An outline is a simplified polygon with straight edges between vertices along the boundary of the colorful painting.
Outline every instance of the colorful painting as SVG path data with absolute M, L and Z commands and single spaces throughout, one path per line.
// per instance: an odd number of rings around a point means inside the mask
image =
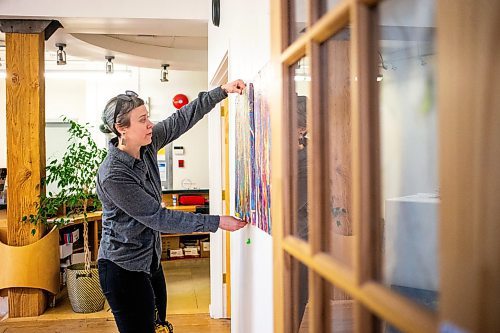
M 237 215 L 270 234 L 271 230 L 270 171 L 270 146 L 271 146 L 269 105 L 267 96 L 268 70 L 266 66 L 256 78 L 253 83 L 249 83 L 245 94 L 238 97 L 236 104 L 236 194 L 235 206 Z
M 254 199 L 253 192 L 253 178 L 251 162 L 251 143 L 253 140 L 251 136 L 252 131 L 250 117 L 251 113 L 249 99 L 251 86 L 249 83 L 245 92 L 236 99 L 236 113 L 235 117 L 236 129 L 235 167 L 236 179 L 236 190 L 235 207 L 236 215 L 248 222 L 252 222 L 252 207 L 255 207 L 255 202 L 250 202 Z

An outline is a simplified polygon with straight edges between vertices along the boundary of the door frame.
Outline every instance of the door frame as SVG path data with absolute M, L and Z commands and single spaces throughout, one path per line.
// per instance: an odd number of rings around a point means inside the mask
M 229 187 L 229 178 L 226 183 L 226 189 L 223 188 L 223 172 L 228 178 L 229 174 L 229 158 L 227 150 L 223 149 L 224 141 L 222 130 L 223 121 L 227 121 L 228 109 L 228 103 L 226 98 L 224 101 L 218 104 L 209 114 L 209 150 L 210 156 L 214 158 L 210 163 L 210 213 L 216 215 L 228 215 L 230 194 Z M 210 235 L 210 287 L 211 293 L 210 314 L 211 318 L 217 319 L 222 318 L 230 318 L 231 308 L 230 296 L 230 248 L 228 232 L 220 229 L 217 232 Z M 220 62 L 218 67 L 210 81 L 209 88 L 212 89 L 227 82 L 228 78 L 228 52 L 226 51 Z M 226 212 L 223 208 L 223 190 L 225 190 Z M 222 162 L 223 154 L 225 154 L 226 163 Z M 224 274 L 227 280 L 224 283 Z M 222 117 L 225 112 L 226 117 Z

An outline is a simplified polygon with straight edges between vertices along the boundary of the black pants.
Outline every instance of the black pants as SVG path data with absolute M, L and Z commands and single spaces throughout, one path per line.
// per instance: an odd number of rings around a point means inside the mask
M 99 277 L 102 290 L 110 306 L 120 333 L 154 333 L 155 329 L 155 306 L 158 311 L 158 320 L 165 323 L 166 312 L 167 290 L 161 263 L 156 270 L 152 270 L 151 275 L 141 272 L 128 271 L 108 260 L 99 259 L 98 263 Z

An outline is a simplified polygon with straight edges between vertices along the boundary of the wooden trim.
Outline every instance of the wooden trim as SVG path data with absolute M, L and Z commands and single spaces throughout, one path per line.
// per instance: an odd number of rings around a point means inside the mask
M 351 81 L 352 93 L 352 119 L 353 139 L 352 143 L 353 159 L 353 212 L 354 228 L 358 235 L 355 250 L 355 259 L 356 283 L 360 284 L 379 277 L 376 273 L 379 269 L 381 260 L 380 245 L 381 231 L 380 190 L 380 151 L 378 105 L 378 90 L 376 78 L 377 72 L 376 54 L 377 46 L 377 18 L 372 10 L 363 5 L 355 4 L 352 13 L 352 35 L 353 41 L 351 69 L 352 75 L 355 79 Z
M 348 24 L 349 20 L 350 1 L 343 1 L 334 8 L 321 17 L 310 29 L 309 33 L 305 33 L 309 40 L 314 40 L 319 43 L 324 42 L 333 35 Z
M 298 145 L 296 144 L 297 116 L 297 106 L 295 94 L 296 88 L 293 70 L 294 66 L 284 68 L 283 78 L 284 86 L 284 95 L 287 96 L 288 106 L 283 110 L 287 117 L 287 121 L 282 123 L 285 125 L 283 130 L 286 135 L 285 149 L 288 150 L 288 184 L 290 191 L 285 192 L 284 200 L 288 203 L 286 206 L 287 214 L 285 218 L 285 236 L 298 234 L 298 199 L 299 187 L 298 174 L 299 170 L 298 165 Z M 310 161 L 308 161 L 307 168 L 310 168 Z M 306 105 L 306 110 L 308 109 L 308 105 Z
M 291 65 L 299 60 L 306 52 L 307 44 L 312 40 L 318 43 L 321 43 L 326 40 L 347 24 L 349 19 L 349 2 L 343 2 L 334 9 L 330 11 L 317 22 L 291 45 L 286 48 L 280 56 L 280 59 L 283 64 Z
M 323 209 L 325 205 L 324 166 L 327 159 L 324 153 L 325 149 L 325 143 L 322 139 L 324 131 L 324 124 L 322 117 L 321 92 L 320 47 L 317 43 L 309 42 L 307 49 L 310 60 L 310 67 L 311 83 L 309 86 L 310 105 L 307 123 L 309 126 L 308 133 L 311 133 L 310 145 L 307 145 L 309 166 L 313 171 L 308 179 L 308 191 L 309 215 L 308 227 L 309 233 L 309 244 L 312 254 L 322 251 L 327 241 L 326 226 L 321 222 L 325 220 L 325 213 Z M 329 318 L 329 312 L 325 311 L 327 304 L 329 308 L 329 302 L 326 302 L 327 287 L 322 278 L 313 271 L 309 269 L 309 299 L 310 307 L 309 318 L 303 320 L 308 320 L 311 324 L 311 332 L 326 332 L 328 328 L 324 325 L 329 322 L 324 320 L 326 314 Z
M 330 288 L 326 284 L 322 277 L 310 269 L 309 272 L 309 301 L 310 305 L 309 318 L 303 318 L 303 322 L 307 320 L 310 324 L 310 332 L 331 332 L 331 317 L 329 292 Z M 307 311 L 304 315 L 304 317 L 307 315 Z
M 312 26 L 321 16 L 321 6 L 323 1 L 321 0 L 309 0 L 308 3 L 308 14 L 309 26 Z
M 354 284 L 354 275 L 350 269 L 340 264 L 329 255 L 322 253 L 312 255 L 311 250 L 307 243 L 295 237 L 289 236 L 282 241 L 284 250 L 305 264 L 311 269 L 323 278 L 346 292 L 357 301 L 361 302 L 364 307 L 384 319 L 389 321 L 402 330 L 406 332 L 434 332 L 437 328 L 437 315 L 423 307 L 375 282 L 368 282 L 360 286 Z M 373 325 L 373 321 L 369 322 Z
M 375 282 L 368 282 L 361 287 L 356 293 L 356 297 L 368 308 L 383 319 L 388 321 L 402 331 L 411 333 L 428 332 L 437 332 L 437 315 L 427 309 L 388 289 L 384 286 Z
M 226 318 L 231 318 L 231 263 L 230 265 L 231 251 L 230 233 L 229 231 L 225 231 L 226 245 L 225 257 L 226 263 Z
M 296 155 L 297 154 L 296 147 L 290 137 L 290 132 L 294 127 L 294 123 L 296 120 L 295 104 L 288 98 L 282 100 L 281 119 L 279 125 L 281 128 L 280 136 L 281 135 L 282 162 L 283 182 L 280 184 L 283 188 L 283 193 L 279 200 L 284 202 L 283 213 L 284 220 L 282 221 L 283 235 L 288 235 L 293 234 L 296 227 L 296 222 L 297 202 L 294 191 L 297 187 L 297 179 L 293 176 L 296 175 L 297 165 L 288 162 L 297 160 Z M 290 92 L 290 86 L 294 84 L 293 78 L 290 77 L 289 67 L 281 64 L 282 90 L 283 97 Z
M 324 140 L 323 141 L 325 129 L 324 123 L 325 109 L 321 103 L 322 77 L 320 68 L 321 64 L 320 47 L 317 43 L 311 42 L 308 47 L 310 58 L 310 68 L 311 82 L 309 92 L 310 99 L 307 123 L 309 128 L 307 132 L 311 134 L 310 143 L 307 147 L 308 151 L 308 161 L 310 161 L 308 168 L 315 171 L 309 173 L 308 182 L 309 222 L 309 237 L 312 253 L 316 253 L 323 250 L 327 240 L 328 227 L 322 222 L 327 220 L 324 208 L 327 203 L 327 191 L 325 191 L 325 180 L 327 176 L 325 172 L 325 163 L 328 159 L 325 153 L 326 147 Z
M 292 65 L 302 58 L 306 54 L 306 50 L 307 44 L 309 40 L 306 35 L 302 35 L 302 36 L 286 49 L 281 56 L 281 61 L 284 65 L 288 65 L 288 66 Z
M 31 235 L 32 225 L 19 223 L 22 216 L 34 213 L 35 205 L 42 190 L 40 183 L 45 174 L 45 107 L 44 54 L 44 32 L 35 34 L 6 33 L 6 70 L 7 74 L 6 85 L 7 145 L 7 161 L 9 190 L 7 195 L 9 204 L 7 212 L 8 217 L 7 230 L 7 244 L 12 245 L 28 245 L 43 237 L 44 229 L 43 224 L 37 224 L 35 236 Z M 8 291 L 9 299 L 9 317 L 37 316 L 44 312 L 48 300 L 41 289 L 13 288 Z
M 500 65 L 498 37 L 500 33 L 500 1 L 465 0 L 447 1 L 438 1 L 437 15 L 438 25 L 437 33 L 438 47 L 437 51 L 439 123 L 439 146 L 440 166 L 439 170 L 441 199 L 439 241 L 440 259 L 440 297 L 439 306 L 440 322 L 447 322 L 471 332 L 500 332 L 500 229 L 499 225 L 500 207 L 497 200 L 500 196 Z
M 272 50 L 275 46 L 276 48 L 276 56 L 280 55 L 283 50 L 288 46 L 290 42 L 289 29 L 290 16 L 288 6 L 289 1 L 285 0 L 274 0 L 273 2 L 276 6 L 275 5 L 274 17 L 273 15 L 273 11 L 271 12 L 271 16 L 275 18 L 276 26 L 272 32 L 272 38 L 277 43 L 272 43 L 271 45 Z
M 229 125 L 230 121 L 229 104 L 228 99 L 225 99 L 220 107 L 224 109 L 224 133 L 223 142 L 225 161 L 223 170 L 224 174 L 224 190 L 226 194 L 224 198 L 225 215 L 230 215 L 230 177 L 229 168 L 230 170 L 229 162 L 230 158 L 229 147 Z M 230 232 L 224 231 L 225 235 L 226 251 L 225 250 L 226 270 L 226 318 L 231 318 L 231 251 Z M 227 82 L 227 52 L 224 61 L 226 71 L 225 72 L 225 78 Z
M 290 312 L 285 310 L 285 280 L 289 276 L 285 274 L 285 261 L 284 259 L 285 253 L 282 248 L 282 240 L 285 227 L 285 217 L 288 213 L 284 212 L 285 206 L 283 195 L 286 190 L 284 183 L 288 174 L 285 166 L 283 162 L 287 156 L 288 151 L 284 145 L 285 141 L 282 126 L 283 119 L 287 119 L 284 115 L 283 109 L 287 103 L 283 101 L 283 68 L 280 58 L 281 53 L 285 46 L 285 42 L 284 35 L 286 20 L 283 16 L 286 1 L 282 0 L 275 0 L 270 3 L 271 17 L 271 69 L 273 73 L 272 77 L 276 77 L 276 84 L 270 86 L 270 109 L 274 111 L 270 113 L 271 129 L 271 137 L 273 148 L 271 151 L 271 163 L 274 171 L 271 174 L 272 185 L 271 198 L 272 203 L 271 208 L 273 247 L 274 269 L 273 276 L 274 328 L 274 332 L 279 333 L 290 332 L 285 330 L 289 321 Z
M 288 236 L 282 242 L 284 250 L 289 253 L 308 266 L 323 277 L 341 288 L 350 292 L 353 288 L 353 282 L 352 284 L 353 275 L 352 271 L 347 267 L 339 263 L 329 255 L 324 253 L 319 253 L 312 256 L 310 247 L 307 243 L 300 239 L 292 236 Z
M 382 328 L 380 320 L 373 315 L 362 303 L 358 301 L 354 301 L 353 309 L 354 321 L 354 332 L 359 333 L 371 332 L 373 333 L 378 332 L 382 332 Z

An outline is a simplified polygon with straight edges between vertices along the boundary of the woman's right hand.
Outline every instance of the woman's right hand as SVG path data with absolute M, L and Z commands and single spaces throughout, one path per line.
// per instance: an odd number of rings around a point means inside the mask
M 244 221 L 231 216 L 220 216 L 219 228 L 224 230 L 231 231 L 235 231 L 242 228 L 248 224 Z
M 246 87 L 246 84 L 241 80 L 240 79 L 230 82 L 227 83 L 221 86 L 222 89 L 227 93 L 238 93 L 241 95 Z

